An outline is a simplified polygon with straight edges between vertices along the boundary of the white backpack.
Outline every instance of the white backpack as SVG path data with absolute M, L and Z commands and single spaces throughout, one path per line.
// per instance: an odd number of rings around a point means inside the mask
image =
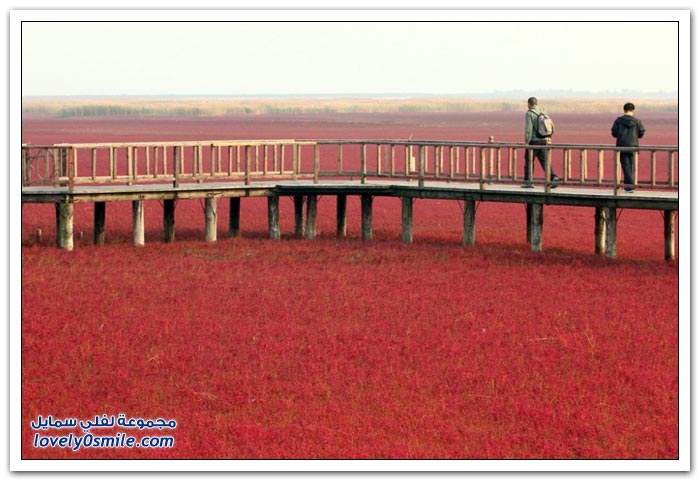
M 538 136 L 542 138 L 546 138 L 552 136 L 554 132 L 554 124 L 550 117 L 545 113 L 543 112 L 539 114 L 538 113 L 535 125 L 536 126 L 535 131 Z

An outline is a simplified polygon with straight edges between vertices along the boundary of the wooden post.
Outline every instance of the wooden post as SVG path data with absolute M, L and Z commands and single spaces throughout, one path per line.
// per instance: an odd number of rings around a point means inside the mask
M 475 224 L 476 202 L 472 199 L 465 199 L 464 218 L 463 245 L 468 246 L 473 246 L 475 243 Z
M 543 204 L 528 204 L 530 211 L 530 223 L 529 227 L 531 250 L 534 252 L 540 252 L 542 249 L 542 239 L 543 217 Z
M 68 182 L 68 190 L 72 192 L 74 189 L 74 177 L 76 176 L 77 166 L 77 149 L 70 148 L 66 151 L 66 155 Z
M 241 199 L 238 197 L 230 197 L 229 222 L 229 237 L 240 237 L 240 211 Z
M 274 195 L 267 198 L 267 224 L 270 230 L 270 239 L 274 240 L 278 240 L 281 236 L 280 231 L 280 197 Z
M 409 197 L 402 197 L 402 241 L 408 243 L 413 243 L 413 199 Z
M 677 211 L 665 210 L 664 213 L 664 222 L 665 244 L 665 260 L 669 261 L 675 259 L 675 220 L 677 215 Z
M 605 254 L 606 244 L 606 215 L 607 209 L 604 207 L 595 207 L 595 254 L 600 255 Z
M 531 242 L 531 231 L 532 217 L 532 213 L 531 204 L 527 204 L 525 205 L 526 215 L 526 241 L 529 245 Z
M 99 245 L 104 245 L 105 241 L 105 214 L 106 202 L 94 202 L 94 244 Z
M 165 199 L 163 202 L 163 222 L 164 242 L 169 243 L 174 241 L 175 237 L 175 199 Z
M 606 212 L 605 247 L 605 253 L 608 258 L 616 258 L 617 254 L 616 249 L 616 231 L 617 215 L 615 207 L 608 207 Z
M 312 194 L 307 196 L 307 211 L 306 226 L 306 230 L 305 234 L 306 238 L 310 240 L 316 238 L 316 229 L 317 207 L 317 196 Z
M 74 210 L 72 202 L 61 202 L 55 204 L 56 209 L 57 231 L 57 247 L 65 250 L 72 251 L 74 246 L 73 237 L 73 214 Z
M 217 240 L 217 198 L 213 197 L 207 197 L 205 200 L 205 241 L 209 242 L 213 242 Z
M 304 218 L 303 211 L 304 201 L 304 197 L 300 195 L 296 195 L 293 197 L 294 203 L 294 235 L 297 237 L 303 237 L 305 232 L 304 225 Z
M 133 242 L 135 246 L 143 246 L 145 243 L 144 214 L 144 209 L 143 200 L 134 200 L 132 203 L 133 236 Z
M 363 240 L 367 241 L 372 240 L 372 203 L 373 199 L 371 195 L 363 194 L 361 197 L 362 237 Z
M 336 233 L 338 237 L 346 237 L 347 231 L 347 195 L 342 194 L 337 196 L 337 213 L 336 217 L 337 223 L 337 228 Z
M 270 239 L 275 240 L 279 240 L 281 236 L 279 218 L 279 197 L 275 195 L 268 197 L 268 223 L 269 229 Z

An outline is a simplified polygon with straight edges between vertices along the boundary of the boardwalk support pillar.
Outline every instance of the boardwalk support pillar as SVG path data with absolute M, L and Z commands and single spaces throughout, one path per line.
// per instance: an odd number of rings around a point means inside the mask
M 543 217 L 543 204 L 528 204 L 528 227 L 529 241 L 531 245 L 531 250 L 534 252 L 540 252 L 542 249 L 542 239 Z
M 215 242 L 217 239 L 217 199 L 214 197 L 207 197 L 205 200 L 205 241 L 210 242 Z
M 105 220 L 106 202 L 94 202 L 94 245 L 104 245 L 105 241 Z
M 144 207 L 143 200 L 133 200 L 132 203 L 133 238 L 133 242 L 135 246 L 143 246 L 145 243 L 144 212 Z
M 475 224 L 476 202 L 471 199 L 466 199 L 464 209 L 464 220 L 463 243 L 464 246 L 474 246 L 475 242 Z
M 317 195 L 312 194 L 307 196 L 307 207 L 306 230 L 305 235 L 306 239 L 313 240 L 316 236 L 316 230 L 317 208 Z
M 55 204 L 56 209 L 57 235 L 57 247 L 65 250 L 72 251 L 74 246 L 73 237 L 73 217 L 74 207 L 72 202 L 61 202 Z
M 413 243 L 413 199 L 409 197 L 402 197 L 402 241 L 408 243 Z
M 607 208 L 599 206 L 595 208 L 595 255 L 604 255 L 606 248 L 606 214 Z
M 372 239 L 372 203 L 373 199 L 371 195 L 363 194 L 361 197 L 362 236 L 362 240 L 368 241 Z
M 605 247 L 605 255 L 610 258 L 617 258 L 616 241 L 616 234 L 617 230 L 616 226 L 617 222 L 617 212 L 615 207 L 608 207 L 606 212 Z
M 281 236 L 280 226 L 279 219 L 279 197 L 275 195 L 268 197 L 268 223 L 270 239 L 275 240 L 279 240 Z
M 337 196 L 337 210 L 336 221 L 337 227 L 336 231 L 337 237 L 346 237 L 347 231 L 347 195 L 342 194 Z
M 304 225 L 304 217 L 303 213 L 304 201 L 304 197 L 300 195 L 296 195 L 293 197 L 294 205 L 294 235 L 299 238 L 304 236 L 305 232 Z
M 664 222 L 665 244 L 665 260 L 669 261 L 675 259 L 675 220 L 677 215 L 677 211 L 669 210 L 664 210 Z
M 230 237 L 240 237 L 240 209 L 241 201 L 240 197 L 230 197 L 229 220 L 229 229 L 228 233 Z
M 175 199 L 165 199 L 163 202 L 163 226 L 164 242 L 169 243 L 175 240 Z

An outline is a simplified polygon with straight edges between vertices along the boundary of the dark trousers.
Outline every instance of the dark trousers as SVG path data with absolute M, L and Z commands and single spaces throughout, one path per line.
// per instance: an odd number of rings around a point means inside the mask
M 634 152 L 620 152 L 620 161 L 623 173 L 625 187 L 632 188 L 634 185 Z
M 530 170 L 531 161 L 530 154 L 531 150 L 529 148 L 525 150 L 525 179 L 528 183 L 532 181 L 532 173 Z M 542 168 L 546 173 L 546 153 L 545 149 L 533 149 L 532 151 L 542 167 Z M 557 177 L 552 167 L 550 174 L 550 181 L 556 177 Z M 541 141 L 533 141 L 528 145 L 544 145 L 547 143 L 535 143 L 538 142 L 543 142 Z

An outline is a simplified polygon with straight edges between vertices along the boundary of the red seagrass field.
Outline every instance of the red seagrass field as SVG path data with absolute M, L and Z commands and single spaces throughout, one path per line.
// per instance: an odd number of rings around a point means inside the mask
M 545 206 L 543 252 L 532 253 L 526 241 L 525 210 L 521 204 L 479 203 L 476 215 L 476 246 L 462 247 L 462 210 L 458 201 L 416 200 L 414 207 L 414 243 L 401 243 L 401 200 L 375 198 L 372 242 L 361 241 L 360 198 L 348 197 L 348 237 L 335 238 L 335 199 L 329 195 L 318 202 L 318 237 L 312 241 L 293 238 L 293 200 L 280 199 L 282 240 L 268 240 L 266 199 L 244 198 L 241 204 L 241 238 L 227 238 L 228 202 L 219 202 L 217 243 L 203 242 L 204 215 L 198 199 L 177 202 L 175 243 L 162 243 L 162 206 L 156 201 L 146 201 L 146 246 L 131 245 L 131 203 L 108 204 L 105 246 L 92 246 L 92 205 L 75 205 L 75 251 L 55 249 L 55 213 L 52 204 L 22 206 L 22 458 L 27 459 L 676 459 L 679 454 L 678 321 L 679 261 L 664 262 L 663 217 L 658 211 L 625 210 L 619 211 L 617 260 L 594 255 L 594 208 Z M 501 111 L 484 113 L 321 113 L 238 115 L 199 117 L 97 117 L 63 118 L 37 114 L 23 115 L 21 140 L 32 143 L 293 138 L 366 139 L 425 139 L 522 142 L 523 112 Z M 130 418 L 177 420 L 172 449 L 145 449 L 35 447 L 31 423 L 41 416 L 84 419 L 123 414 Z M 556 143 L 611 143 L 610 126 L 618 112 L 561 113 L 556 116 Z M 637 110 L 647 128 L 646 145 L 678 145 L 677 113 Z

